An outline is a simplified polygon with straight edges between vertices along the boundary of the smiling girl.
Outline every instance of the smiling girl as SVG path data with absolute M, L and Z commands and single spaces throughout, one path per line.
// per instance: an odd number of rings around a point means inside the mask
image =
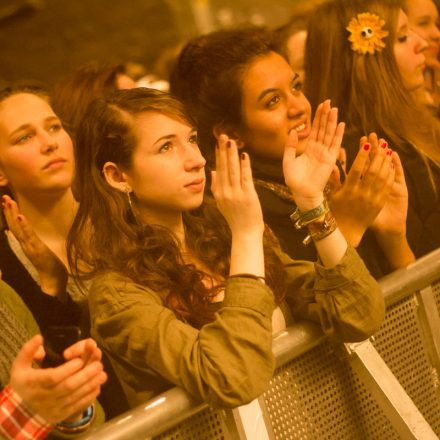
M 221 136 L 215 152 L 217 167 L 212 176 L 212 189 L 218 209 L 208 200 L 204 204 L 205 160 L 199 150 L 191 120 L 180 103 L 163 92 L 141 88 L 116 93 L 106 100 L 95 101 L 86 114 L 78 131 L 77 157 L 77 183 L 80 205 L 69 238 L 69 256 L 76 274 L 92 278 L 89 301 L 93 335 L 110 358 L 132 407 L 176 384 L 198 398 L 216 406 L 233 407 L 249 401 L 264 391 L 273 373 L 272 334 L 282 329 L 290 315 L 320 322 L 326 332 L 341 340 L 363 339 L 376 329 L 383 317 L 383 300 L 377 285 L 336 227 L 329 228 L 322 236 L 318 246 L 322 264 L 294 262 L 280 252 L 273 237 L 266 232 L 247 154 L 238 155 L 236 143 L 226 136 Z M 336 111 L 328 106 L 319 108 L 317 121 L 310 130 L 315 144 L 301 160 L 296 159 L 291 145 L 285 161 L 295 173 L 287 175 L 299 206 L 313 218 L 313 209 L 322 206 L 323 179 L 312 179 L 310 174 L 318 168 L 325 175 L 330 173 L 339 147 L 343 126 L 337 124 Z

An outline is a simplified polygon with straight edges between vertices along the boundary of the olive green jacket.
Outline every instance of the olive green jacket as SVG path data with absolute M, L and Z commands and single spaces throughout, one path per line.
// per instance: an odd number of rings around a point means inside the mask
M 272 340 L 271 317 L 275 306 L 272 291 L 261 282 L 247 278 L 229 278 L 226 284 L 224 299 L 212 322 L 198 330 L 176 318 L 173 312 L 165 306 L 159 294 L 115 272 L 106 272 L 94 278 L 89 293 L 89 301 L 93 336 L 110 358 L 131 406 L 137 406 L 174 385 L 182 387 L 195 397 L 218 407 L 235 407 L 248 402 L 265 391 L 273 374 L 274 362 L 271 347 Z M 384 316 L 384 301 L 378 285 L 370 275 L 355 250 L 350 247 L 339 265 L 331 269 L 304 261 L 293 261 L 283 253 L 282 258 L 286 268 L 288 287 L 286 301 L 295 319 L 311 319 L 320 323 L 324 331 L 332 337 L 347 341 L 364 340 L 379 328 Z

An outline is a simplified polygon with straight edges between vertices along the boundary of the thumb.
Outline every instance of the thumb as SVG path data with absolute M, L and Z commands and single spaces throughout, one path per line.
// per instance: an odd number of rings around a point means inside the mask
M 291 130 L 288 135 L 288 138 L 286 142 L 284 151 L 283 160 L 283 164 L 286 165 L 292 160 L 295 159 L 296 155 L 296 149 L 298 142 L 298 136 L 295 130 Z
M 15 368 L 20 369 L 30 368 L 35 358 L 38 358 L 41 353 L 41 349 L 43 348 L 43 339 L 41 335 L 35 335 L 33 338 L 26 342 L 18 354 L 14 361 L 12 368 L 15 369 Z

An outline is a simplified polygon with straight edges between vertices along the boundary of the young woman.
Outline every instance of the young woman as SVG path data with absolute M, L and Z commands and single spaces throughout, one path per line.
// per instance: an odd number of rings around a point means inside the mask
M 437 6 L 433 0 L 407 0 L 405 12 L 408 16 L 409 27 L 413 30 L 429 44 L 424 53 L 426 60 L 426 65 L 424 69 L 425 87 L 427 92 L 426 96 L 428 105 L 432 106 L 438 115 L 440 100 L 439 90 L 440 72 L 439 52 L 440 46 L 439 12 Z
M 409 196 L 409 205 L 407 223 L 407 235 L 410 246 L 418 257 L 440 246 L 440 234 L 437 226 L 440 220 L 440 204 L 438 199 L 440 186 L 440 149 L 438 143 L 438 122 L 415 96 L 424 85 L 423 69 L 425 64 L 424 52 L 428 44 L 410 28 L 403 8 L 404 4 L 398 0 L 374 1 L 367 2 L 360 0 L 349 1 L 333 0 L 318 7 L 310 20 L 306 50 L 306 91 L 313 108 L 323 99 L 330 98 L 339 108 L 341 118 L 347 122 L 348 135 L 344 144 L 348 157 L 348 162 L 352 161 L 356 151 L 356 138 L 363 134 L 374 131 L 389 140 L 393 149 L 399 153 L 403 165 Z M 362 33 L 363 28 L 368 29 L 368 33 Z
M 248 402 L 264 391 L 274 370 L 271 350 L 272 332 L 282 329 L 286 317 L 277 312 L 272 319 L 275 303 L 281 304 L 284 296 L 294 316 L 317 320 L 328 333 L 345 340 L 362 339 L 375 330 L 383 318 L 383 300 L 377 285 L 336 227 L 329 212 L 322 206 L 325 175 L 330 174 L 339 148 L 343 126 L 337 124 L 337 112 L 328 105 L 320 107 L 311 135 L 315 142 L 299 160 L 294 153 L 295 135 L 286 154 L 286 178 L 304 218 L 307 213 L 322 263 L 294 262 L 271 247 L 263 247 L 264 226 L 260 205 L 253 184 L 248 154 L 238 156 L 236 143 L 226 136 L 220 137 L 216 155 L 217 168 L 213 174 L 212 189 L 220 214 L 211 203 L 202 204 L 205 184 L 205 161 L 199 150 L 195 131 L 181 104 L 163 92 L 143 88 L 117 92 L 107 100 L 94 102 L 84 117 L 78 133 L 77 164 L 77 185 L 80 204 L 69 238 L 71 265 L 78 273 L 92 277 L 89 299 L 93 335 L 111 359 L 131 405 L 136 405 L 175 384 L 213 405 L 232 407 Z M 317 170 L 321 170 L 324 180 L 310 176 Z M 275 242 L 266 233 L 266 244 Z
M 73 325 L 79 323 L 79 310 L 66 293 L 67 274 L 65 267 L 67 263 L 65 243 L 76 209 L 76 204 L 71 191 L 74 169 L 72 141 L 63 128 L 60 121 L 51 108 L 47 95 L 41 90 L 29 87 L 5 88 L 0 94 L 0 185 L 3 191 L 2 209 L 8 228 L 0 233 L 0 267 L 4 279 L 22 298 L 34 316 L 43 333 L 51 325 Z
M 274 50 L 268 33 L 262 29 L 250 28 L 241 30 L 221 31 L 195 38 L 183 49 L 171 79 L 171 91 L 187 104 L 197 123 L 200 142 L 209 160 L 219 135 L 225 133 L 237 140 L 238 146 L 251 155 L 254 178 L 262 205 L 265 220 L 278 237 L 282 246 L 291 257 L 312 260 L 316 257 L 312 246 L 303 247 L 304 234 L 300 231 L 293 231 L 290 215 L 296 208 L 288 189 L 285 185 L 282 170 L 282 159 L 287 138 L 292 131 L 298 134 L 297 153 L 301 154 L 309 141 L 311 125 L 311 106 L 302 92 L 302 84 L 298 74 L 293 71 L 285 59 Z M 377 277 L 413 261 L 413 255 L 407 244 L 404 230 L 407 205 L 405 182 L 398 157 L 389 150 L 385 141 L 371 135 L 369 139 L 362 138 L 357 160 L 344 183 L 330 201 L 339 226 L 351 244 L 357 247 L 367 228 L 371 226 L 380 212 L 380 217 L 377 221 L 381 226 L 376 228 L 383 239 L 382 248 L 373 240 L 369 246 L 375 257 L 368 261 L 369 270 Z M 403 231 L 398 242 L 388 243 L 389 231 Z M 384 230 L 382 226 L 389 223 L 390 215 L 393 219 L 392 225 Z

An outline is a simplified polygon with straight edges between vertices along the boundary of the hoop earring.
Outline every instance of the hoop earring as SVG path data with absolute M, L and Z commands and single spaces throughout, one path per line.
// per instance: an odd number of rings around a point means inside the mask
M 124 189 L 124 191 L 127 196 L 129 205 L 131 210 L 133 211 L 133 206 L 132 199 L 130 194 L 131 192 L 131 188 L 128 186 L 127 185 Z

